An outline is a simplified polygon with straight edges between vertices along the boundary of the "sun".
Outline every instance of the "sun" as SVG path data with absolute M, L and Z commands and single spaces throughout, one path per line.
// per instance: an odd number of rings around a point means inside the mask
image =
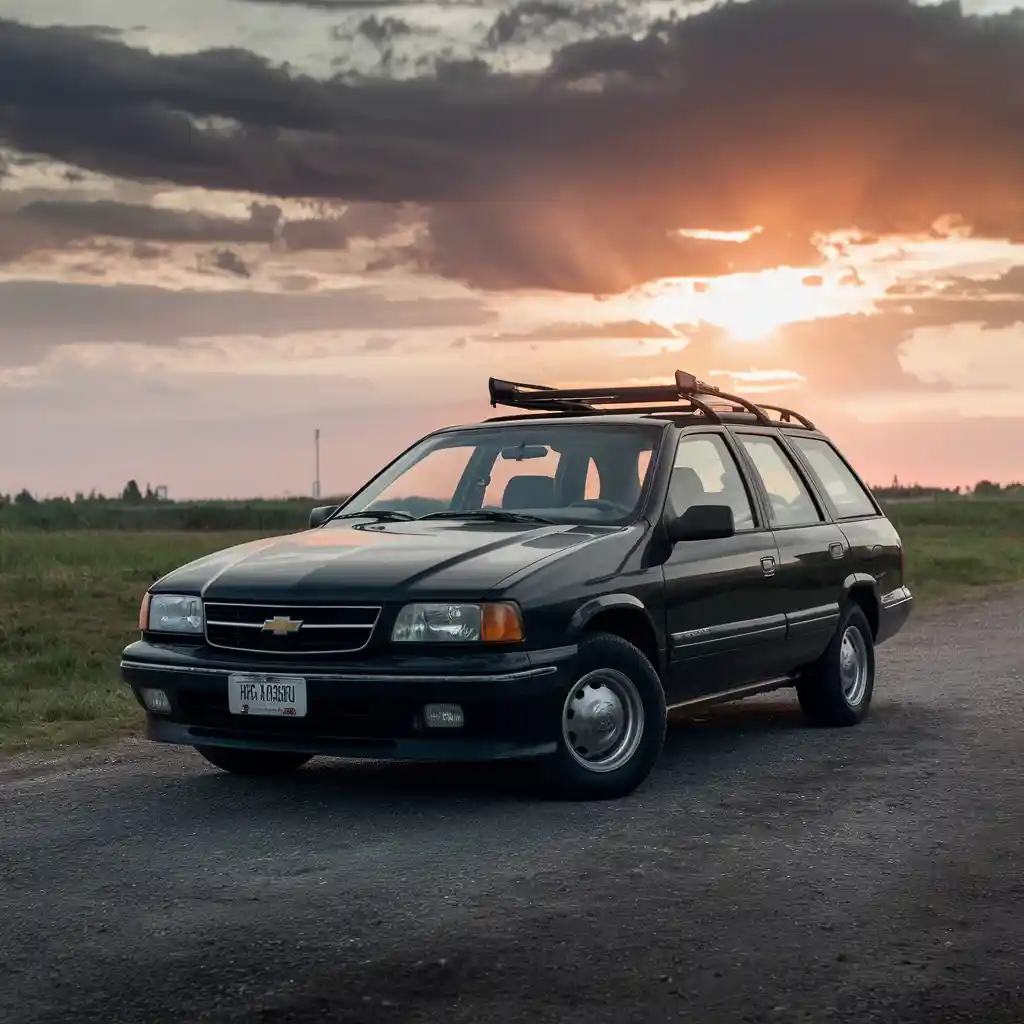
M 755 343 L 769 341 L 778 329 L 788 324 L 849 312 L 849 289 L 844 289 L 829 276 L 812 275 L 806 270 L 795 268 L 780 268 L 757 273 L 731 275 L 705 282 L 677 279 L 661 281 L 643 303 L 645 319 L 670 328 L 689 323 L 705 322 L 722 328 L 731 340 L 740 343 Z

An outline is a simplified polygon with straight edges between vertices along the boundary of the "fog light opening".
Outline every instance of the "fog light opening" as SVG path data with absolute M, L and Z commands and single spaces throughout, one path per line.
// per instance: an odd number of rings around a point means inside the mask
M 170 701 L 166 693 L 162 689 L 144 688 L 140 690 L 140 695 L 144 705 L 147 710 L 153 713 L 160 714 L 168 714 L 171 710 L 171 706 Z
M 457 704 L 446 703 L 442 704 L 428 704 L 423 707 L 423 720 L 427 728 L 460 728 L 464 726 L 464 715 L 462 707 Z

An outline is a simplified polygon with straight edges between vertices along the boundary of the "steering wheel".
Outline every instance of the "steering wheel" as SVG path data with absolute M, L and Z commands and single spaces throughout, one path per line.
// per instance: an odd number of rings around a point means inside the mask
M 602 510 L 614 513 L 620 515 L 627 515 L 631 508 L 606 499 L 582 499 L 572 503 L 570 507 L 575 508 L 580 507 L 591 508 L 599 511 Z

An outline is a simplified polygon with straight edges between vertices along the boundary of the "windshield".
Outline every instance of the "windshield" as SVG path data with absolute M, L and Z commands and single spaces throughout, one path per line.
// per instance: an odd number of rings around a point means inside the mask
M 465 513 L 467 519 L 482 510 L 536 516 L 555 523 L 620 525 L 634 520 L 646 491 L 653 455 L 663 432 L 659 426 L 573 425 L 549 421 L 542 424 L 527 424 L 497 428 L 447 432 L 430 436 L 404 454 L 394 465 L 355 495 L 341 510 L 342 516 L 364 511 L 395 511 L 419 517 L 439 513 Z

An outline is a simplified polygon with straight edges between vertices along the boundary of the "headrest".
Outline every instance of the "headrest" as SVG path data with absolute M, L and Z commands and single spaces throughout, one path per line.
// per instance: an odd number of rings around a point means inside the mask
M 554 506 L 554 478 L 540 475 L 519 475 L 510 479 L 504 490 L 501 504 L 503 509 L 526 509 L 549 508 Z
M 676 514 L 681 515 L 690 507 L 697 504 L 701 504 L 706 493 L 700 477 L 696 471 L 689 467 L 680 467 L 673 469 L 670 486 L 670 497 Z

